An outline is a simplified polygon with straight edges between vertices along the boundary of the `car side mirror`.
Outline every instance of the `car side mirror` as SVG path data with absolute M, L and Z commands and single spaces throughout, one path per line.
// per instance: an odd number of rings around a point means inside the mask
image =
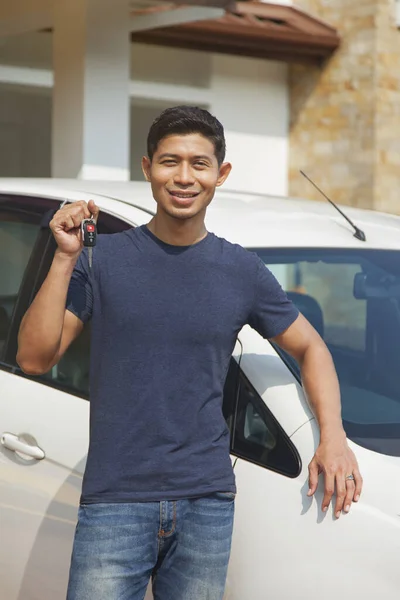
M 353 294 L 356 299 L 392 299 L 390 298 L 400 299 L 400 278 L 386 274 L 374 275 L 362 273 L 357 273 L 354 278 L 353 289 Z

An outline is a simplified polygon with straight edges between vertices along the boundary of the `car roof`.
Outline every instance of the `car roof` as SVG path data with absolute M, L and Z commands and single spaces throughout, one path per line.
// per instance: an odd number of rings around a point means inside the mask
M 400 250 L 400 216 L 393 215 L 362 209 L 340 206 L 346 215 L 360 228 L 365 232 L 368 241 L 362 242 L 353 237 L 354 231 L 349 223 L 326 201 L 317 201 L 260 194 L 236 192 L 224 187 L 217 190 L 215 198 L 208 209 L 206 222 L 208 229 L 229 240 L 247 247 L 298 247 L 394 248 Z M 125 218 L 127 214 L 127 206 L 135 207 L 144 212 L 142 222 L 147 222 L 150 214 L 154 214 L 156 207 L 149 184 L 145 182 L 90 181 L 86 180 L 58 179 L 0 178 L 0 193 L 37 196 L 68 200 L 87 199 L 92 196 L 104 210 L 111 208 Z M 117 211 L 119 202 L 121 210 Z

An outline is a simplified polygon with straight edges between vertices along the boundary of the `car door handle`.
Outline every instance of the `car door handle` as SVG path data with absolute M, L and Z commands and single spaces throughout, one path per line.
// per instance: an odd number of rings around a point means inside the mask
M 45 453 L 39 446 L 31 444 L 25 440 L 16 435 L 11 433 L 6 432 L 1 435 L 1 445 L 12 451 L 23 454 L 38 460 L 41 460 L 45 458 Z

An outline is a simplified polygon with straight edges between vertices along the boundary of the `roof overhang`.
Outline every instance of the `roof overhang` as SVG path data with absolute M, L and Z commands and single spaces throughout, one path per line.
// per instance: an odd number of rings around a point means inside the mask
M 336 30 L 324 22 L 293 6 L 258 2 L 241 2 L 225 3 L 225 14 L 215 19 L 199 20 L 134 32 L 131 41 L 181 48 L 292 62 L 319 63 L 331 55 L 339 45 L 340 39 Z M 152 14 L 156 12 L 180 10 L 183 6 L 164 3 L 157 6 L 134 11 L 133 16 Z M 215 6 L 224 4 L 218 0 L 192 0 L 189 4 Z

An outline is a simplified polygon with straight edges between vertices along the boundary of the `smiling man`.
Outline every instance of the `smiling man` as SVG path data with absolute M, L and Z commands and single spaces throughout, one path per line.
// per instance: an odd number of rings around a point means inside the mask
M 223 184 L 232 168 L 225 160 L 224 127 L 207 111 L 192 107 L 176 107 L 164 111 L 152 125 L 148 137 L 148 156 L 143 158 L 143 171 L 158 205 L 155 217 L 146 225 L 113 235 L 99 236 L 92 273 L 78 231 L 83 218 L 99 215 L 95 202 L 78 202 L 58 210 L 50 225 L 58 246 L 49 274 L 23 320 L 20 331 L 18 362 L 28 374 L 46 373 L 57 362 L 88 320 L 92 321 L 90 400 L 90 443 L 71 563 L 68 600 L 142 600 L 151 577 L 155 600 L 222 600 L 230 552 L 236 490 L 229 452 L 229 434 L 222 412 L 223 385 L 238 333 L 246 323 L 291 353 L 301 366 L 305 390 L 321 427 L 321 441 L 310 467 L 310 496 L 316 491 L 319 471 L 325 474 L 323 509 L 327 509 L 336 486 L 336 516 L 360 497 L 362 482 L 356 460 L 348 447 L 342 426 L 338 382 L 329 352 L 320 337 L 287 298 L 279 284 L 257 256 L 206 231 L 205 214 L 217 187 Z
M 224 162 L 225 154 L 225 141 L 222 127 L 218 122 L 204 117 L 209 114 L 199 109 L 179 108 L 164 111 L 159 119 L 154 122 L 148 136 L 148 156 L 142 159 L 142 166 L 145 177 L 151 184 L 153 195 L 157 203 L 157 215 L 148 225 L 148 229 L 162 240 L 173 245 L 193 245 L 207 235 L 204 221 L 207 207 L 213 199 L 215 188 L 223 184 L 232 169 L 230 163 Z

